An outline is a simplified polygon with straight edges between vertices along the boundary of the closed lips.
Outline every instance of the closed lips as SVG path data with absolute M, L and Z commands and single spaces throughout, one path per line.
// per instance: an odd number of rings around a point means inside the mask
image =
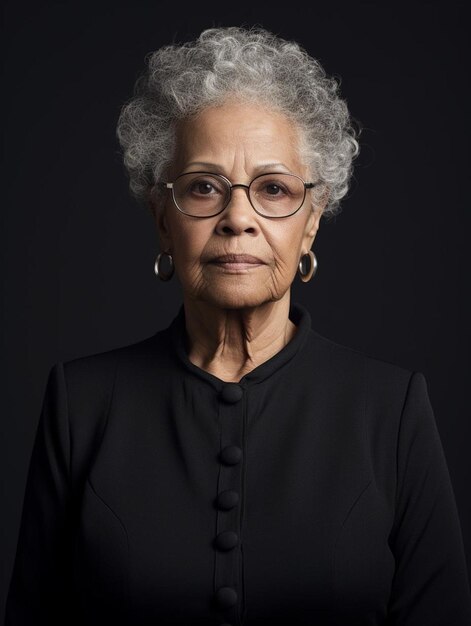
M 246 263 L 259 264 L 264 262 L 262 260 L 252 255 L 248 255 L 244 254 L 236 255 L 233 254 L 229 255 L 223 255 L 215 258 L 210 261 L 216 263 Z

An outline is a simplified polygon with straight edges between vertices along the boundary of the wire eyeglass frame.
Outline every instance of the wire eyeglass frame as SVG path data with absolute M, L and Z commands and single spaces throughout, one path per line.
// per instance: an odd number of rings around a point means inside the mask
M 314 182 L 306 182 L 300 176 L 286 172 L 265 172 L 254 177 L 249 185 L 238 183 L 233 184 L 227 177 L 221 174 L 205 171 L 194 171 L 190 172 L 185 172 L 176 177 L 174 181 L 168 182 L 161 181 L 156 184 L 163 188 L 172 190 L 172 198 L 175 205 L 178 210 L 185 215 L 199 219 L 204 219 L 216 216 L 223 212 L 229 204 L 232 198 L 232 189 L 239 187 L 245 188 L 249 202 L 256 213 L 267 219 L 281 219 L 292 216 L 300 210 L 304 203 L 306 196 L 306 191 L 317 186 L 322 184 L 322 181 Z M 180 208 L 175 197 L 175 190 L 174 185 L 180 178 L 191 174 L 203 174 L 222 179 L 228 188 L 228 195 L 227 200 L 222 207 L 217 212 L 210 215 L 193 215 Z M 286 215 L 280 216 L 271 216 L 263 214 L 255 207 L 250 194 L 250 189 L 253 183 L 261 177 L 270 176 L 278 176 L 282 175 L 295 177 L 303 183 L 304 188 L 304 192 L 302 200 L 298 208 Z

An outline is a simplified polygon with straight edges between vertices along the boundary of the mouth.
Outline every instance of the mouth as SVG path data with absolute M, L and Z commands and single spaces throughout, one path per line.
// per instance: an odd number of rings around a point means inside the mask
M 219 267 L 227 271 L 243 271 L 255 268 L 265 264 L 261 259 L 252 255 L 244 254 L 230 254 L 224 255 L 211 259 L 210 263 Z

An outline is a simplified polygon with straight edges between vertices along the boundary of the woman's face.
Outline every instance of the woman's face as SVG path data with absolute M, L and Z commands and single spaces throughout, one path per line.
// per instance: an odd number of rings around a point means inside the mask
M 203 219 L 187 216 L 175 208 L 170 190 L 164 205 L 156 208 L 157 226 L 163 250 L 170 250 L 178 276 L 186 297 L 207 302 L 222 308 L 238 308 L 258 306 L 266 302 L 281 299 L 289 289 L 296 273 L 301 255 L 309 251 L 316 235 L 321 211 L 312 209 L 308 190 L 302 207 L 296 214 L 280 219 L 267 219 L 256 213 L 249 202 L 245 188 L 238 187 L 232 190 L 232 200 L 223 212 L 215 216 Z M 256 175 L 264 172 L 286 172 L 295 174 L 310 182 L 307 168 L 301 163 L 297 154 L 297 135 L 291 122 L 281 114 L 253 104 L 243 104 L 232 101 L 218 107 L 207 108 L 196 117 L 182 122 L 178 129 L 177 152 L 168 180 L 173 180 L 180 174 L 193 171 L 203 171 L 224 174 L 233 184 L 242 183 L 248 185 Z M 215 257 L 231 253 L 252 255 L 260 259 L 261 263 L 236 268 L 212 261 Z

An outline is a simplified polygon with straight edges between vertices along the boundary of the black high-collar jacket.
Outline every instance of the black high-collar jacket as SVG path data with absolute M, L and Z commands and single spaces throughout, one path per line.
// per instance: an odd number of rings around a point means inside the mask
M 17 552 L 7 603 L 6 626 L 131 625 L 212 625 L 471 626 L 471 601 L 460 523 L 445 458 L 423 375 L 371 357 L 327 339 L 311 329 L 311 319 L 305 307 L 291 303 L 290 318 L 298 327 L 294 337 L 281 351 L 234 383 L 227 383 L 190 363 L 185 347 L 185 317 L 183 304 L 169 327 L 138 343 L 56 364 L 51 367 L 28 475 Z

